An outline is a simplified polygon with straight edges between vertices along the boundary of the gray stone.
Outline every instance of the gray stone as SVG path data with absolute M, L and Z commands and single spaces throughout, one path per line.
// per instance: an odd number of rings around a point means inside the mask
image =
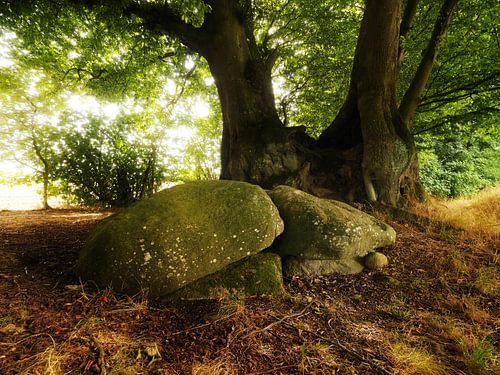
M 299 190 L 286 186 L 279 186 L 267 193 L 276 205 L 285 223 L 285 231 L 273 245 L 273 251 L 286 258 L 284 272 L 289 276 L 289 271 L 301 269 L 303 274 L 326 274 L 334 272 L 347 273 L 356 273 L 362 271 L 362 264 L 359 260 L 374 249 L 395 243 L 396 234 L 393 228 L 369 215 L 342 202 L 318 198 Z M 310 262 L 315 259 L 321 262 Z M 332 260 L 337 261 L 336 266 Z
M 361 272 L 364 268 L 361 263 L 354 259 L 342 259 L 338 260 L 328 259 L 309 259 L 290 257 L 283 260 L 283 273 L 288 277 L 312 277 L 322 275 L 329 275 L 334 273 L 347 274 L 352 274 Z
M 176 290 L 189 283 L 220 270 L 228 265 L 246 257 L 257 253 L 270 246 L 274 240 L 283 230 L 283 223 L 276 208 L 262 188 L 247 183 L 234 181 L 205 181 L 176 186 L 162 191 L 147 199 L 138 202 L 98 224 L 92 232 L 81 252 L 77 266 L 77 273 L 83 280 L 92 280 L 102 287 L 109 286 L 118 292 L 133 293 L 146 289 L 152 297 L 164 295 Z
M 367 268 L 371 270 L 379 270 L 383 268 L 388 265 L 388 258 L 383 254 L 379 252 L 372 252 L 367 255 L 366 255 L 364 259 L 364 263 Z

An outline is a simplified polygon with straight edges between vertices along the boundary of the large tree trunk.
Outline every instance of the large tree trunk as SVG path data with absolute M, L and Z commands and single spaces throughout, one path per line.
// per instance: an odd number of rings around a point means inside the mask
M 236 1 L 214 1 L 212 12 L 208 15 L 203 28 L 211 41 L 210 48 L 202 52 L 208 62 L 218 90 L 223 117 L 222 160 L 221 178 L 264 183 L 276 172 L 271 170 L 274 166 L 266 162 L 267 145 L 283 139 L 284 127 L 279 118 L 275 106 L 271 77 L 271 68 L 259 54 L 248 26 L 247 11 Z
M 301 144 L 309 140 L 305 133 L 305 128 L 286 128 L 280 120 L 276 109 L 272 85 L 271 72 L 275 57 L 259 49 L 254 39 L 252 5 L 250 0 L 206 0 L 212 9 L 206 14 L 203 25 L 197 29 L 183 22 L 166 5 L 143 4 L 130 7 L 131 11 L 145 20 L 147 25 L 179 37 L 183 43 L 206 59 L 216 84 L 220 100 L 223 118 L 223 133 L 221 151 L 221 178 L 247 181 L 267 187 L 284 182 L 299 171 L 305 159 L 301 155 Z
M 280 121 L 276 111 L 271 81 L 272 57 L 256 45 L 253 32 L 252 5 L 251 0 L 205 0 L 210 7 L 202 27 L 196 28 L 186 23 L 165 4 L 143 3 L 130 5 L 129 10 L 142 18 L 147 26 L 177 37 L 188 47 L 206 58 L 214 77 L 220 98 L 223 118 L 222 163 L 222 178 L 243 180 L 269 187 L 278 183 L 287 183 L 317 193 L 318 186 L 342 192 L 344 198 L 365 199 L 396 205 L 402 197 L 418 193 L 418 167 L 413 139 L 404 120 L 411 119 L 415 107 L 405 112 L 403 120 L 396 101 L 396 83 L 403 55 L 398 37 L 407 35 L 419 1 L 409 0 L 404 14 L 403 29 L 400 36 L 402 0 L 367 0 L 357 45 L 348 96 L 337 117 L 316 143 L 307 137 L 303 128 L 286 128 Z M 419 87 L 425 86 L 427 75 L 421 75 L 425 81 L 419 80 Z M 446 28 L 447 22 L 440 21 L 440 25 Z M 444 0 L 447 5 L 457 0 Z
M 359 166 L 364 187 L 365 197 L 369 200 L 395 205 L 400 197 L 402 181 L 416 155 L 412 137 L 402 120 L 398 110 L 396 95 L 396 85 L 399 57 L 399 30 L 401 10 L 401 1 L 389 0 L 367 0 L 365 11 L 359 35 L 351 77 L 351 85 L 345 104 L 332 124 L 320 138 L 319 143 L 324 147 L 328 145 L 346 149 L 362 144 L 362 148 L 358 148 L 362 153 Z

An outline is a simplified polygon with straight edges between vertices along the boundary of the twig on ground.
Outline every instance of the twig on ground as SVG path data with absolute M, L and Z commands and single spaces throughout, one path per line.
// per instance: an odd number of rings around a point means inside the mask
M 268 330 L 274 326 L 278 325 L 284 322 L 285 320 L 298 317 L 305 315 L 307 315 L 306 313 L 307 309 L 311 306 L 313 302 L 310 302 L 304 309 L 297 313 L 287 315 L 276 321 L 271 323 L 265 327 L 264 328 L 253 331 L 242 337 L 242 339 L 244 339 L 249 337 L 258 333 L 264 332 Z
M 92 336 L 92 342 L 93 346 L 97 349 L 98 353 L 97 365 L 99 366 L 100 371 L 100 375 L 106 375 L 107 373 L 106 369 L 105 356 L 105 352 L 101 344 L 97 341 L 95 337 Z
M 326 337 L 308 329 L 300 328 L 302 332 L 308 333 L 334 346 L 335 346 L 351 355 L 367 365 L 372 366 L 378 371 L 385 375 L 389 375 L 393 374 L 384 368 L 379 366 L 376 362 L 380 362 L 380 360 L 376 358 L 366 358 L 354 350 L 340 343 L 338 339 L 333 340 L 333 339 Z M 283 324 L 291 328 L 299 329 L 299 328 L 292 324 L 285 322 Z M 367 357 L 373 357 L 373 354 L 364 351 Z

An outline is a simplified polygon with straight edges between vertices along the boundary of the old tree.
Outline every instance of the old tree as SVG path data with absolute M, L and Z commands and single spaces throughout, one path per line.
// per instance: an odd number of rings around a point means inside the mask
M 259 45 L 254 34 L 254 13 L 251 1 L 205 1 L 208 10 L 200 27 L 195 27 L 182 21 L 169 6 L 154 4 L 131 4 L 127 10 L 143 19 L 148 27 L 176 36 L 187 46 L 206 59 L 216 83 L 223 115 L 222 178 L 242 180 L 268 186 L 279 182 L 293 184 L 301 188 L 314 191 L 317 186 L 359 198 L 363 196 L 373 201 L 377 200 L 393 205 L 400 201 L 401 193 L 414 195 L 418 176 L 414 146 L 409 128 L 420 97 L 427 81 L 440 44 L 457 1 L 445 1 L 436 21 L 435 28 L 414 79 L 399 106 L 396 96 L 396 81 L 404 52 L 400 44 L 401 34 L 409 30 L 418 1 L 408 1 L 403 14 L 401 0 L 367 1 L 357 43 L 348 96 L 334 121 L 316 141 L 306 136 L 303 128 L 285 127 L 278 116 L 274 99 L 271 75 L 277 51 L 266 47 L 265 39 Z
M 216 85 L 222 111 L 223 129 L 221 156 L 221 178 L 247 181 L 267 187 L 280 183 L 293 185 L 316 194 L 346 199 L 366 199 L 392 205 L 401 204 L 420 195 L 416 152 L 410 128 L 458 0 L 445 0 L 433 2 L 437 11 L 429 12 L 435 18 L 429 24 L 426 41 L 420 61 L 403 93 L 396 92 L 405 54 L 405 42 L 420 4 L 419 0 L 369 0 L 365 2 L 279 1 L 272 5 L 265 1 L 237 0 L 149 1 L 72 1 L 44 2 L 14 1 L 3 2 L 2 11 L 5 24 L 22 32 L 22 27 L 31 28 L 31 37 L 36 38 L 33 27 L 35 15 L 44 14 L 49 20 L 45 23 L 70 22 L 59 14 L 65 9 L 84 16 L 90 22 L 112 25 L 120 20 L 129 20 L 127 27 L 136 29 L 136 35 L 171 38 L 206 60 Z M 344 103 L 336 115 L 332 108 L 331 122 L 316 139 L 307 135 L 305 126 L 287 126 L 278 112 L 273 91 L 273 69 L 283 46 L 289 45 L 290 25 L 304 23 L 305 30 L 319 12 L 329 12 L 337 6 L 350 9 L 351 13 L 363 13 L 351 70 L 349 87 Z M 106 70 L 72 69 L 94 81 L 107 74 Z M 166 44 L 164 54 L 168 56 L 173 44 Z M 39 25 L 38 29 L 43 39 L 43 27 Z M 275 7 L 271 15 L 265 9 Z

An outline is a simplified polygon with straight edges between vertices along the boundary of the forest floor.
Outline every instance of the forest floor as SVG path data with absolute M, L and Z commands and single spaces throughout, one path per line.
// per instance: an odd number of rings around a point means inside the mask
M 500 374 L 500 362 L 498 353 L 500 300 L 498 237 L 468 234 L 440 223 L 395 215 L 378 215 L 396 229 L 398 236 L 396 244 L 383 250 L 391 262 L 383 272 L 369 272 L 347 276 L 336 275 L 309 280 L 295 279 L 286 281 L 286 295 L 282 298 L 247 297 L 229 296 L 222 300 L 181 302 L 149 301 L 143 294 L 130 298 L 81 284 L 72 272 L 81 246 L 90 229 L 110 212 L 93 210 L 51 210 L 47 211 L 0 211 L 0 374 L 9 374 L 489 374 Z

